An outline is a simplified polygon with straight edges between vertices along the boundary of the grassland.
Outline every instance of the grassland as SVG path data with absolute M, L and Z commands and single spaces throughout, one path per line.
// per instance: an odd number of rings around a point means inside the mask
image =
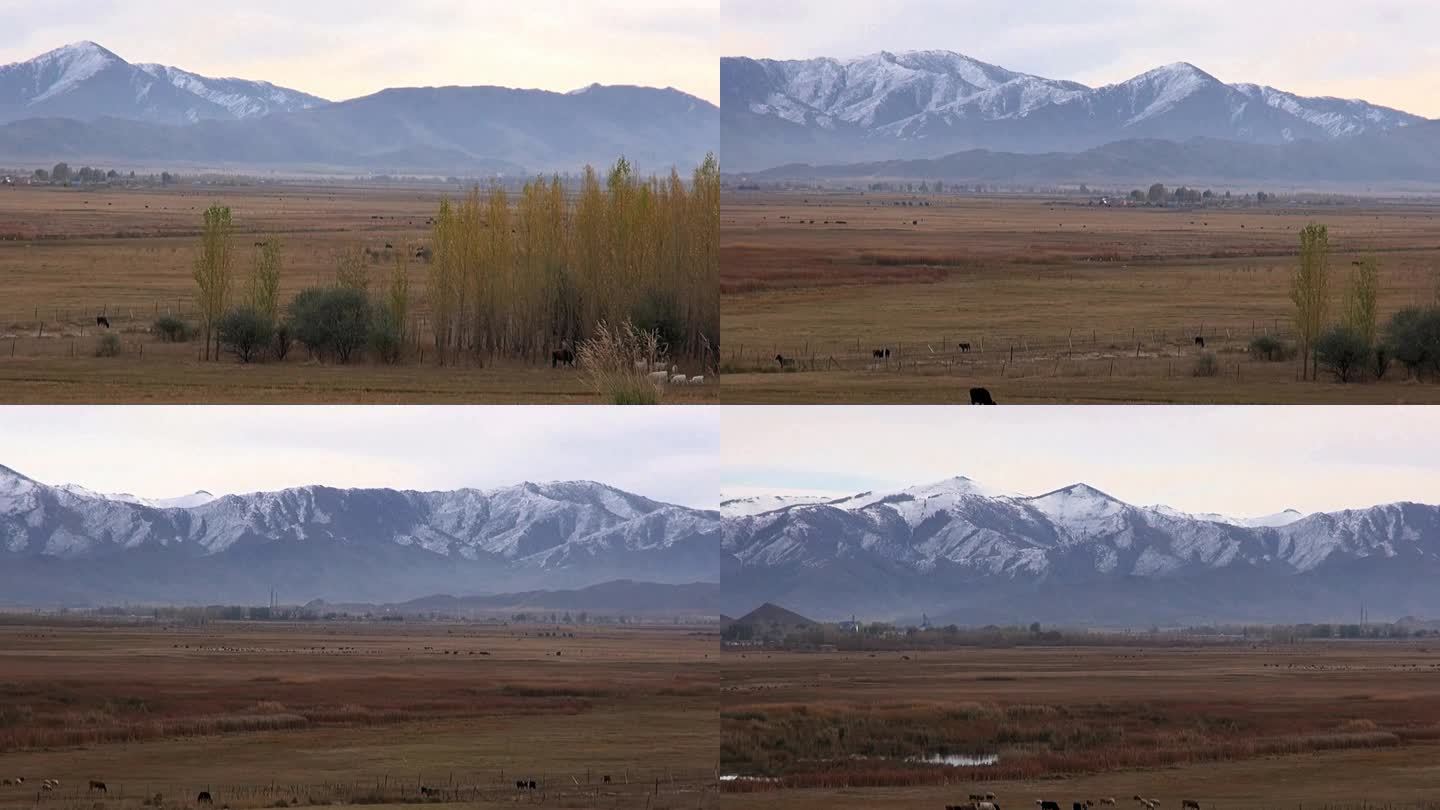
M 209 790 L 217 807 L 277 807 L 314 804 L 445 805 L 489 808 L 524 802 L 558 807 L 675 808 L 714 807 L 717 690 L 716 635 L 701 628 L 581 628 L 570 638 L 545 637 L 541 627 L 452 624 L 331 623 L 303 626 L 263 623 L 214 623 L 202 626 L 99 627 L 47 624 L 0 625 L 0 754 L 6 778 L 25 777 L 25 785 L 0 787 L 0 806 L 117 810 L 145 807 L 193 807 L 199 791 Z M 519 780 L 537 780 L 537 791 L 516 791 Z M 107 783 L 104 795 L 87 789 L 91 778 Z M 44 779 L 60 779 L 58 790 L 41 791 Z M 421 785 L 437 790 L 422 797 Z
M 258 403 L 597 402 L 597 395 L 577 371 L 534 360 L 465 361 L 439 368 L 431 351 L 418 350 L 402 363 L 320 364 L 297 349 L 284 361 L 243 368 L 228 356 L 217 362 L 202 362 L 200 343 L 163 344 L 150 329 L 159 315 L 195 318 L 195 285 L 191 268 L 204 210 L 213 203 L 230 207 L 236 224 L 240 274 L 248 271 L 252 243 L 278 235 L 285 248 L 280 300 L 287 301 L 305 287 L 328 283 L 334 278 L 337 254 L 354 247 L 366 247 L 376 286 L 382 282 L 396 252 L 431 241 L 431 223 L 444 193 L 454 197 L 459 189 L 335 186 L 266 185 L 229 187 L 103 188 L 14 187 L 0 193 L 0 403 Z M 431 318 L 425 303 L 426 265 L 417 258 L 410 269 L 412 305 L 417 331 Z M 670 388 L 665 402 L 717 402 L 718 385 Z M 94 321 L 103 312 L 123 343 L 119 357 L 95 357 L 98 339 L 106 330 Z M 706 374 L 696 363 L 690 376 Z
M 963 801 L 972 792 L 994 792 L 1003 807 L 1027 807 L 1040 798 L 1062 803 L 1115 796 L 1125 808 L 1137 793 L 1178 809 L 1181 798 L 1224 808 L 1385 805 L 1420 806 L 1434 799 L 1435 758 L 1440 752 L 1440 653 L 1418 643 L 1356 643 L 1293 645 L 1075 647 L 864 653 L 725 652 L 722 657 L 722 772 L 755 778 L 726 782 L 726 807 L 845 808 L 934 808 Z M 909 760 L 937 754 L 998 757 L 994 764 L 959 768 Z
M 1110 208 L 1032 196 L 961 197 L 840 193 L 727 192 L 722 201 L 721 253 L 723 401 L 736 403 L 813 402 L 967 403 L 969 386 L 987 386 L 1000 402 L 1440 403 L 1440 386 L 1415 384 L 1394 370 L 1380 383 L 1346 385 L 1300 382 L 1296 363 L 1255 360 L 1246 351 L 1252 337 L 1265 334 L 1291 338 L 1289 287 L 1301 227 L 1314 220 L 1329 225 L 1335 295 L 1352 260 L 1375 254 L 1381 263 L 1380 320 L 1405 306 L 1434 303 L 1440 287 L 1440 204 L 1393 201 L 1318 206 L 1211 209 Z M 1211 378 L 1193 375 L 1201 352 L 1215 353 L 1220 372 Z M 797 360 L 795 371 L 780 374 L 776 354 Z M 876 363 L 872 351 L 889 348 L 891 357 Z

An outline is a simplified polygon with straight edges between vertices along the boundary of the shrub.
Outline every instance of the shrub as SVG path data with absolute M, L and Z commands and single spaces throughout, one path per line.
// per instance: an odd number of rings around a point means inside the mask
M 1200 377 L 1215 377 L 1219 372 L 1219 365 L 1216 356 L 1213 352 L 1204 352 L 1197 358 L 1192 371 L 1193 376 Z
M 118 357 L 122 352 L 122 344 L 119 336 L 112 333 L 107 333 L 100 336 L 97 341 L 95 352 L 95 357 Z
M 665 355 L 665 348 L 657 333 L 640 329 L 628 321 L 614 329 L 602 321 L 597 324 L 593 337 L 580 343 L 577 348 L 577 360 L 601 398 L 615 405 L 659 404 L 663 395 L 663 388 L 650 380 L 646 371 L 636 367 L 636 360 L 652 360 Z
M 1316 361 L 1321 367 L 1335 375 L 1338 382 L 1347 383 L 1364 367 L 1371 358 L 1371 348 L 1358 332 L 1348 327 L 1338 325 L 1331 327 L 1320 334 L 1315 343 Z
M 400 359 L 403 347 L 403 338 L 399 327 L 387 311 L 380 310 L 372 323 L 368 339 L 369 348 L 375 357 L 387 363 L 395 363 Z
M 315 357 L 333 356 L 339 363 L 347 363 L 356 351 L 367 343 L 372 319 L 372 308 L 366 296 L 361 290 L 345 287 L 330 288 L 312 288 L 302 291 L 292 302 L 289 309 L 289 322 L 295 336 Z
M 155 333 L 159 335 L 164 342 L 185 342 L 192 337 L 193 331 L 184 321 L 175 316 L 167 314 L 156 319 L 152 327 Z
M 1416 378 L 1422 378 L 1426 372 L 1433 374 L 1440 373 L 1440 308 L 1430 307 L 1426 308 L 1407 308 L 1396 313 L 1387 326 L 1385 342 L 1394 358 L 1400 361 Z
M 1375 347 L 1371 360 L 1371 370 L 1377 380 L 1382 380 L 1389 369 L 1392 361 L 1392 354 L 1388 347 L 1382 344 Z
M 217 332 L 220 342 L 233 353 L 243 363 L 249 363 L 258 358 L 273 339 L 274 327 L 270 319 L 251 307 L 247 306 L 232 310 L 223 315 L 217 326 Z
M 282 321 L 275 327 L 274 355 L 276 359 L 283 362 L 287 356 L 293 340 L 290 326 L 288 322 Z
M 1249 344 L 1249 352 L 1252 357 L 1271 362 L 1279 362 L 1293 357 L 1295 349 L 1276 337 L 1265 335 L 1261 335 L 1252 339 Z

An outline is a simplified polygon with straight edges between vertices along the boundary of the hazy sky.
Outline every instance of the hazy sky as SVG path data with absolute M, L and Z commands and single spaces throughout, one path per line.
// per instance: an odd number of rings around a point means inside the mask
M 1216 0 L 1189 3 L 1180 0 L 902 0 L 721 0 L 723 23 L 720 45 L 721 54 L 779 58 L 850 57 L 883 50 L 946 49 L 1022 72 L 1098 85 L 1118 82 L 1163 64 L 1188 60 L 1225 82 L 1256 82 L 1303 94 L 1362 98 L 1430 117 L 1440 117 L 1440 2 L 1432 0 Z
M 868 490 L 892 490 L 963 475 L 996 490 L 1036 495 L 1082 481 L 1135 505 L 1164 504 L 1187 511 L 1253 516 L 1294 508 L 1305 512 L 1361 507 L 1403 500 L 1440 504 L 1440 422 L 1433 407 L 1180 407 L 1144 406 L 1022 407 L 722 407 L 721 487 L 727 497 L 770 492 L 809 492 L 839 495 Z
M 171 497 L 200 489 L 225 494 L 316 484 L 344 487 L 386 487 L 431 490 L 465 487 L 492 488 L 526 481 L 592 479 L 661 501 L 711 509 L 718 505 L 718 411 L 713 405 L 626 409 L 593 406 L 493 407 L 414 407 L 356 406 L 295 407 L 115 406 L 94 407 L 0 406 L 0 464 L 48 484 L 75 483 L 103 492 L 126 492 L 145 497 Z
M 248 0 L 220 5 L 189 0 L 0 0 L 0 64 L 21 61 L 73 41 L 94 40 L 131 62 L 159 62 L 206 75 L 262 79 L 335 100 L 366 95 L 388 87 L 442 85 L 494 85 L 567 91 L 594 83 L 672 86 L 714 102 L 718 101 L 717 0 L 402 0 Z

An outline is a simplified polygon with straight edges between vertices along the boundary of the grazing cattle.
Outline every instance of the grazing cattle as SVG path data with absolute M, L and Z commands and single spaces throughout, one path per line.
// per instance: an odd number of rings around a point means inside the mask
M 780 354 L 777 354 L 775 358 L 782 371 L 786 369 L 793 369 L 796 365 L 796 360 L 793 358 L 787 358 Z
M 575 355 L 569 348 L 563 348 L 552 352 L 552 368 L 555 368 L 562 364 L 571 367 L 575 365 Z
M 874 359 L 888 359 L 890 356 L 890 350 L 886 347 L 881 349 L 876 349 L 871 352 Z
M 209 791 L 201 791 L 197 796 L 197 803 L 204 804 L 213 804 L 213 799 Z
M 1194 344 L 1202 349 L 1205 348 L 1205 339 L 1201 336 L 1196 336 L 1194 339 Z
M 106 785 L 103 781 L 95 780 L 90 780 L 89 782 L 88 791 L 92 792 L 97 790 L 99 791 L 108 793 Z
M 604 775 L 602 778 L 603 783 L 610 784 L 612 780 L 610 775 Z
M 1200 805 L 1198 801 L 1186 799 L 1182 801 L 1182 810 L 1200 810 Z
M 970 388 L 971 405 L 994 405 L 996 404 L 987 388 L 980 387 Z
M 534 790 L 538 789 L 536 780 L 530 780 L 528 783 L 528 787 L 530 790 Z
M 958 346 L 961 352 L 969 352 L 971 348 L 971 344 L 967 342 L 963 342 L 958 344 Z
M 439 794 L 439 789 L 421 785 L 420 791 L 423 796 L 434 796 Z
M 1040 810 L 1060 810 L 1060 807 L 1058 803 L 1054 801 L 1042 800 L 1036 800 L 1036 803 Z
M 9 778 L 5 778 L 2 780 L 0 780 L 0 785 L 7 786 L 11 786 L 15 784 L 13 780 Z
M 1085 810 L 1086 806 L 1084 802 L 1076 801 L 1072 803 L 1072 810 Z
M 386 242 L 385 247 L 388 251 L 393 249 L 393 245 L 391 243 L 387 243 Z
M 1102 806 L 1106 805 L 1113 806 L 1117 805 L 1116 800 L 1112 797 L 1104 797 L 1099 800 L 1099 802 Z
M 111 325 L 107 317 L 103 315 L 97 316 L 96 321 L 96 326 L 102 326 L 108 329 Z
M 523 780 L 516 780 L 516 788 L 522 790 L 526 788 L 526 782 Z

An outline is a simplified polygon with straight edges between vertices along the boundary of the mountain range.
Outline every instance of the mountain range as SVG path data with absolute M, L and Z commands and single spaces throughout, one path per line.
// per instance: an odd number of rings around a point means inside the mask
M 461 87 L 389 88 L 366 97 L 334 102 L 258 80 L 208 78 L 176 67 L 130 63 L 96 43 L 82 41 L 0 70 L 0 162 L 44 163 L 52 160 L 233 169 L 458 174 L 510 174 L 576 170 L 587 164 L 606 167 L 622 154 L 642 170 L 664 172 L 674 165 L 684 172 L 718 149 L 718 111 L 713 104 L 671 88 L 593 85 L 567 93 L 485 86 Z
M 1405 503 L 1303 515 L 1293 510 L 1251 519 L 1182 512 L 1165 506 L 1133 506 L 1083 483 L 1033 497 L 994 493 L 964 477 L 895 492 L 862 494 L 820 503 L 799 503 L 757 512 L 748 500 L 723 504 L 722 608 L 735 614 L 773 601 L 814 617 L 929 618 L 962 624 L 1061 622 L 1131 627 L 1205 621 L 1340 621 L 1356 616 L 1363 604 L 1373 617 L 1440 614 L 1440 594 L 1432 585 L 1440 569 L 1440 506 Z
M 721 59 L 722 138 L 727 170 L 755 171 L 791 162 L 844 163 L 927 158 L 976 149 L 1010 153 L 1077 152 L 1120 141 L 1187 141 L 1198 138 L 1256 145 L 1338 141 L 1423 123 L 1423 117 L 1359 100 L 1307 97 L 1251 83 L 1226 84 L 1191 63 L 1165 65 L 1116 84 L 1097 87 L 1016 72 L 949 51 L 882 52 L 848 60 L 826 58 L 786 61 L 732 57 Z
M 396 602 L 442 593 L 469 595 L 535 589 L 581 588 L 619 579 L 674 584 L 717 580 L 718 513 L 662 503 L 594 482 L 525 483 L 499 489 L 430 492 L 314 486 L 219 497 L 197 494 L 172 502 L 144 502 L 131 496 L 105 496 L 72 486 L 50 486 L 0 466 L 0 604 L 34 606 L 136 603 L 260 603 L 273 588 L 293 600 Z

